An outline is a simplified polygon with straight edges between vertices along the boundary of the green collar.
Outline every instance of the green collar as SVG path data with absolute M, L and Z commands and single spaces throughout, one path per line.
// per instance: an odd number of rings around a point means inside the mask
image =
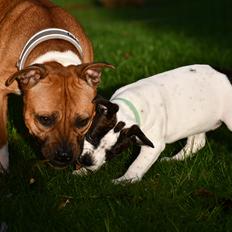
M 113 100 L 118 100 L 124 102 L 130 109 L 133 113 L 137 124 L 138 124 L 139 127 L 141 124 L 140 114 L 139 113 L 135 106 L 134 107 L 133 103 L 128 100 L 124 98 L 115 98 L 111 100 L 115 101 Z

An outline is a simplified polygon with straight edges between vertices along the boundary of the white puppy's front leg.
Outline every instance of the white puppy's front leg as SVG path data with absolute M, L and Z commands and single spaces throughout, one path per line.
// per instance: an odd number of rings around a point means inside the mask
M 144 175 L 149 169 L 157 159 L 162 151 L 164 150 L 165 146 L 164 142 L 159 144 L 155 143 L 155 148 L 152 148 L 147 146 L 143 146 L 141 149 L 140 153 L 136 159 L 131 165 L 123 176 L 117 179 L 113 180 L 113 183 L 117 184 L 123 182 L 127 182 L 132 183 L 138 181 L 140 181 Z
M 88 170 L 84 167 L 81 168 L 77 170 L 75 170 L 71 173 L 74 175 L 81 176 L 86 176 L 88 174 Z

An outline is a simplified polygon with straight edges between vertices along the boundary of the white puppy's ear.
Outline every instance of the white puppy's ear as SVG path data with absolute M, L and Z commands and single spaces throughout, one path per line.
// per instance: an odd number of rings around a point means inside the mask
M 78 70 L 79 68 L 81 69 L 80 78 L 85 80 L 88 84 L 89 86 L 94 87 L 98 86 L 99 82 L 100 83 L 102 71 L 105 68 L 110 68 L 114 69 L 114 66 L 110 64 L 104 63 L 89 63 L 87 64 L 82 64 L 77 66 Z
M 154 148 L 154 147 L 153 143 L 149 140 L 139 127 L 138 125 L 134 125 L 132 126 L 128 129 L 123 129 L 126 130 L 127 130 L 125 134 L 126 137 L 132 139 L 132 140 L 136 139 L 137 140 L 132 142 L 136 142 L 140 144 L 141 145 L 146 145 L 151 147 Z
M 134 135 L 136 139 L 141 145 L 144 145 L 154 148 L 154 145 L 153 144 L 142 131 L 139 127 L 140 126 L 134 125 L 130 127 L 127 133 L 127 136 L 133 138 Z
M 146 136 L 137 125 L 133 125 L 129 128 L 126 128 L 121 130 L 118 138 L 116 143 L 106 152 L 106 160 L 109 160 L 113 158 L 117 155 L 124 151 L 126 149 L 132 144 L 145 145 L 154 148 L 154 146 L 153 144 Z
M 96 111 L 101 114 L 108 115 L 106 116 L 110 117 L 117 113 L 119 109 L 119 106 L 118 105 L 113 103 L 106 99 L 105 99 L 99 95 L 97 95 L 97 97 L 93 100 L 93 103 L 97 104 L 96 105 Z

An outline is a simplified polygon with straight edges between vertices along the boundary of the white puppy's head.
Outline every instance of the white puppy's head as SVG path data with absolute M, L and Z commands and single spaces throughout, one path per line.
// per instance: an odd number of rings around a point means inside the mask
M 83 151 L 78 160 L 81 166 L 87 169 L 94 171 L 100 168 L 106 161 L 111 159 L 134 143 L 141 145 L 146 145 L 152 147 L 154 147 L 152 143 L 144 134 L 138 126 L 139 125 L 133 125 L 128 128 L 125 122 L 117 120 L 117 113 L 119 109 L 119 106 L 105 99 L 101 98 L 96 98 L 96 114 L 94 118 L 91 126 L 87 134 L 84 142 Z

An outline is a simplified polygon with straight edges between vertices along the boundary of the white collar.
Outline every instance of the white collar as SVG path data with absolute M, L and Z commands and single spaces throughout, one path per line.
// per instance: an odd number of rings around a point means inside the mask
M 18 61 L 17 64 L 18 69 L 21 70 L 23 69 L 27 58 L 32 50 L 39 44 L 45 41 L 53 39 L 60 39 L 65 40 L 69 42 L 73 45 L 75 46 L 82 58 L 83 54 L 83 51 L 80 44 L 79 40 L 71 33 L 68 31 L 62 29 L 56 28 L 49 28 L 47 29 L 42 30 L 35 34 L 28 40 L 21 53 Z

